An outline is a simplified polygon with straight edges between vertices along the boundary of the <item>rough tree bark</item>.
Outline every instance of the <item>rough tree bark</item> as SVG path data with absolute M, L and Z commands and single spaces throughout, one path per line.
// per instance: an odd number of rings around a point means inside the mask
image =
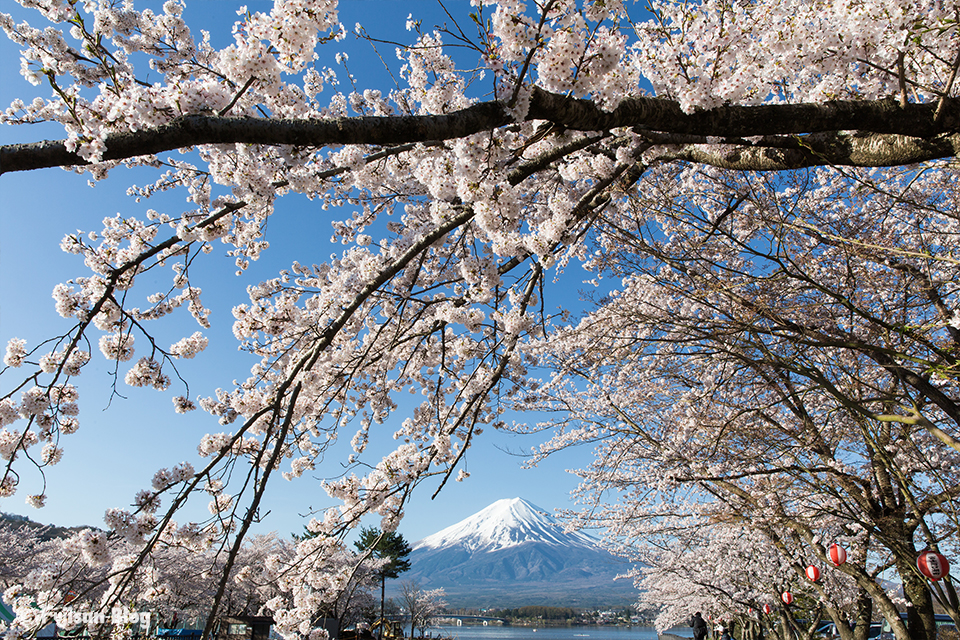
M 949 100 L 937 117 L 937 103 L 901 105 L 893 100 L 743 106 L 731 105 L 685 114 L 676 101 L 646 97 L 627 98 L 613 112 L 604 112 L 591 102 L 534 89 L 526 120 L 545 120 L 572 130 L 603 131 L 620 127 L 634 127 L 642 136 L 647 132 L 685 136 L 710 136 L 710 144 L 727 143 L 731 146 L 722 152 L 692 148 L 678 152 L 676 157 L 730 169 L 779 170 L 831 164 L 862 166 L 893 166 L 955 156 L 960 148 L 960 104 Z M 184 116 L 152 129 L 108 135 L 102 161 L 119 160 L 198 145 L 236 143 L 314 147 L 348 144 L 384 145 L 458 138 L 509 124 L 513 119 L 500 101 L 484 102 L 453 113 L 440 115 L 335 118 L 316 120 L 257 119 L 196 115 Z M 0 173 L 89 164 L 69 149 L 66 140 L 0 146 Z M 653 135 L 653 141 L 669 144 L 705 143 L 709 141 Z M 759 140 L 746 141 L 741 138 L 760 136 Z

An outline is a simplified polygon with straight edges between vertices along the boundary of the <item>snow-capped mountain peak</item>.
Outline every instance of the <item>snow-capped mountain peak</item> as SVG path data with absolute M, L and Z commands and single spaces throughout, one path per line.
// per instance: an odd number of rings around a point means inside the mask
M 412 546 L 414 550 L 421 549 L 425 550 L 458 547 L 470 551 L 495 551 L 533 542 L 550 545 L 583 547 L 594 549 L 599 545 L 595 539 L 581 532 L 566 532 L 558 521 L 534 505 L 520 498 L 499 500 L 477 513 L 457 523 L 419 541 Z
M 583 533 L 565 531 L 560 523 L 535 505 L 519 498 L 497 501 L 469 518 L 416 542 L 410 555 L 411 569 L 405 578 L 420 583 L 423 588 L 445 588 L 448 603 L 469 607 L 513 607 L 531 604 L 558 606 L 618 606 L 635 601 L 636 591 L 631 581 L 615 581 L 616 576 L 630 568 L 603 549 L 595 539 Z

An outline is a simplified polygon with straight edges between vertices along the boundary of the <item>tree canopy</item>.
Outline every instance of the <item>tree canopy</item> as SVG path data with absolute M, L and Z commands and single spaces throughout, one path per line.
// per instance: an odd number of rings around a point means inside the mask
M 384 532 L 372 527 L 362 527 L 359 538 L 355 543 L 356 549 L 362 553 L 369 552 L 376 558 L 384 560 L 385 564 L 377 572 L 384 578 L 396 579 L 400 574 L 409 570 L 411 566 L 410 562 L 407 558 L 411 552 L 411 548 L 402 535 L 396 532 Z
M 445 23 L 429 30 L 412 17 L 394 33 L 347 32 L 332 0 L 276 0 L 267 11 L 242 11 L 224 47 L 192 29 L 188 0 L 168 0 L 159 7 L 71 0 L 21 0 L 36 16 L 22 22 L 0 13 L 0 28 L 22 48 L 21 73 L 44 93 L 16 100 L 2 115 L 3 124 L 58 123 L 63 139 L 0 146 L 0 178 L 63 165 L 110 184 L 151 178 L 128 189 L 139 201 L 180 190 L 185 209 L 89 219 L 94 203 L 78 203 L 76 232 L 68 228 L 60 248 L 83 259 L 85 269 L 52 293 L 67 329 L 34 344 L 9 335 L 0 380 L 0 498 L 18 494 L 40 507 L 45 490 L 29 485 L 25 468 L 47 473 L 84 434 L 78 416 L 84 369 L 94 357 L 111 361 L 116 382 L 169 394 L 178 414 L 201 409 L 217 424 L 195 444 L 202 461 L 166 467 L 124 507 L 106 513 L 109 535 L 79 537 L 72 543 L 89 564 L 112 567 L 99 578 L 110 589 L 67 603 L 56 579 L 20 585 L 23 618 L 11 632 L 19 635 L 62 609 L 145 601 L 154 595 L 142 578 L 165 548 L 218 549 L 224 554 L 210 608 L 215 617 L 251 526 L 260 516 L 268 484 L 279 473 L 290 481 L 330 464 L 321 486 L 338 505 L 313 518 L 292 559 L 299 579 L 276 578 L 287 597 L 266 601 L 287 636 L 323 636 L 310 625 L 316 612 L 343 594 L 345 569 L 329 567 L 345 536 L 367 514 L 379 514 L 382 531 L 394 532 L 411 491 L 428 480 L 464 479 L 463 455 L 483 429 L 551 430 L 540 456 L 585 442 L 598 445 L 596 463 L 581 471 L 587 510 L 572 521 L 608 527 L 610 543 L 662 568 L 684 547 L 684 531 L 711 531 L 703 546 L 737 555 L 731 541 L 767 540 L 779 554 L 749 582 L 702 584 L 689 575 L 670 592 L 710 594 L 723 614 L 753 616 L 837 538 L 855 555 L 832 584 L 856 589 L 857 598 L 801 582 L 840 622 L 865 592 L 892 622 L 898 640 L 909 636 L 880 580 L 883 571 L 898 573 L 913 609 L 912 636 L 934 638 L 931 590 L 913 562 L 919 548 L 956 549 L 960 426 L 958 272 L 959 8 L 941 0 L 780 0 L 673 2 L 481 0 L 446 12 Z M 248 373 L 235 372 L 210 397 L 192 397 L 177 364 L 204 355 L 212 325 L 197 265 L 226 256 L 243 279 L 253 261 L 270 251 L 268 221 L 297 193 L 329 212 L 336 251 L 322 243 L 271 279 L 251 281 L 230 327 L 241 349 L 258 360 Z M 372 86 L 334 65 L 341 41 L 365 38 L 392 74 L 393 86 Z M 596 288 L 591 312 L 581 319 L 564 312 L 573 280 Z M 509 408 L 557 411 L 558 421 L 541 425 L 508 425 Z M 185 504 L 209 500 L 209 520 L 177 524 Z M 331 459 L 340 436 L 350 436 L 345 472 Z M 393 452 L 373 457 L 369 444 L 395 438 Z M 408 393 L 421 402 L 399 411 Z

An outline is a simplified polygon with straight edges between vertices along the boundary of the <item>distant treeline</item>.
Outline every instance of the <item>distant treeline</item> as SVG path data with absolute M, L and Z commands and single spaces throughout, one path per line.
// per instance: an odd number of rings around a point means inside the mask
M 497 617 L 511 619 L 532 619 L 555 620 L 569 620 L 577 618 L 577 614 L 572 608 L 567 608 L 544 606 L 525 606 L 520 608 L 510 609 L 502 609 L 492 613 L 492 616 Z
M 7 528 L 16 529 L 23 528 L 39 530 L 39 537 L 41 541 L 46 541 L 58 538 L 65 538 L 70 536 L 82 529 L 87 527 L 63 527 L 51 525 L 46 525 L 36 522 L 25 516 L 10 513 L 0 512 L 0 529 Z

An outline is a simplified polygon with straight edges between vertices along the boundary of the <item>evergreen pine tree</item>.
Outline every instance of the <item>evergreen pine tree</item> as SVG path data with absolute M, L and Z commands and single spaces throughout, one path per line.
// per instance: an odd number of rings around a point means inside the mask
M 371 552 L 372 557 L 390 559 L 379 572 L 381 583 L 381 593 L 380 624 L 378 637 L 382 640 L 383 636 L 383 621 L 385 597 L 385 582 L 387 578 L 394 579 L 411 567 L 410 563 L 406 558 L 411 552 L 411 548 L 401 534 L 394 532 L 383 532 L 379 529 L 374 527 L 365 527 L 361 530 L 360 539 L 354 544 L 361 553 Z

